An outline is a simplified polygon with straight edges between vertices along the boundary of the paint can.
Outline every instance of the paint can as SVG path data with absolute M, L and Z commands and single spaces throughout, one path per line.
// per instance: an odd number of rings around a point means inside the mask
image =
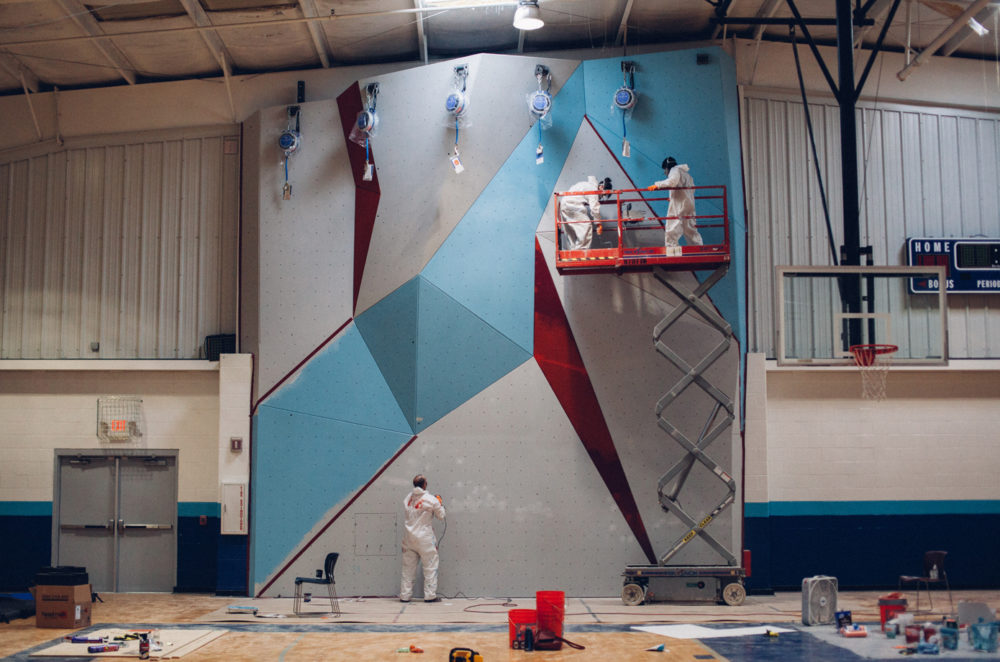
M 142 633 L 144 634 L 140 634 L 139 647 L 139 659 L 149 659 L 150 643 L 148 634 Z

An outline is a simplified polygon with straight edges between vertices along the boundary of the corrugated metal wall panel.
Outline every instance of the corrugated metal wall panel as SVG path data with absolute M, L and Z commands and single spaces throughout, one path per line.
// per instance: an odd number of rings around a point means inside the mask
M 0 358 L 199 358 L 205 335 L 235 331 L 237 225 L 239 145 L 235 127 L 212 127 L 150 136 L 141 141 L 130 135 L 90 138 L 50 153 L 32 152 L 0 164 L 0 307 Z M 223 154 L 225 140 L 231 145 L 230 154 Z
M 83 226 L 83 240 L 79 242 L 82 250 L 81 259 L 82 270 L 80 323 L 77 332 L 76 356 L 92 356 L 91 343 L 100 343 L 101 285 L 103 268 L 101 249 L 104 218 L 103 219 L 106 170 L 105 152 L 104 148 L 91 148 L 86 150 L 86 172 Z
M 219 277 L 220 302 L 228 300 L 235 301 L 239 287 L 239 273 L 238 269 L 240 196 L 239 140 L 235 137 L 231 136 L 221 139 L 222 150 L 217 167 L 222 173 L 222 183 L 221 194 L 218 201 L 221 224 L 218 268 L 215 272 Z M 217 328 L 236 329 L 238 325 L 236 305 L 218 305 Z M 227 162 L 233 162 L 236 167 L 230 167 Z M 220 154 L 214 149 L 209 153 Z
M 102 217 L 103 221 L 100 315 L 100 343 L 99 356 L 116 356 L 114 350 L 121 351 L 121 322 L 122 270 L 125 263 L 123 249 L 124 223 L 125 148 L 121 146 L 105 146 L 105 173 Z
M 1000 237 L 1000 115 L 961 110 L 864 103 L 858 109 L 862 244 L 872 245 L 875 264 L 905 265 L 905 240 L 916 236 L 967 237 L 977 236 Z M 789 95 L 744 89 L 746 181 L 748 196 L 751 264 L 748 297 L 751 311 L 767 311 L 751 316 L 750 350 L 775 358 L 773 266 L 832 264 L 827 230 L 801 101 Z M 991 339 L 1000 329 L 1000 304 L 995 295 L 951 295 L 949 310 L 950 355 L 954 358 L 1000 358 L 1000 342 Z M 843 239 L 839 142 L 839 109 L 832 101 L 824 100 L 809 104 L 837 252 Z M 915 334 L 930 333 L 925 313 L 916 306 L 912 314 Z M 906 342 L 919 343 L 928 339 L 911 336 Z
M 32 357 L 37 357 L 40 352 L 40 339 L 42 328 L 42 298 L 45 292 L 44 271 L 47 235 L 43 224 L 31 223 L 25 230 L 25 245 L 22 310 L 22 334 L 21 341 L 22 349 Z M 47 164 L 43 159 L 29 163 L 25 211 L 26 217 L 33 219 L 44 212 L 46 205 L 46 183 L 48 172 Z
M 175 329 L 178 344 L 177 353 L 182 356 L 198 350 L 188 346 L 190 339 L 199 337 L 198 319 L 199 285 L 199 231 L 201 219 L 200 210 L 201 154 L 202 140 L 185 140 L 182 144 L 182 166 L 180 176 L 181 197 L 180 201 L 181 209 L 180 214 L 178 268 L 178 298 L 177 305 L 179 311 L 192 311 L 193 314 L 178 314 Z
M 22 355 L 23 347 L 22 342 L 25 313 L 25 254 L 27 246 L 29 224 L 23 221 L 28 217 L 28 180 L 29 162 L 24 161 L 11 164 L 9 176 L 8 204 L 4 205 L 7 210 L 8 225 L 7 240 L 7 262 L 4 276 L 5 294 L 5 301 L 3 327 L 3 339 L 0 343 L 3 353 L 3 358 L 18 358 Z
M 9 235 L 10 223 L 11 187 L 10 183 L 11 169 L 10 164 L 0 164 L 0 358 L 4 358 L 4 347 L 3 343 L 5 327 L 8 321 L 7 309 L 8 265 L 8 252 L 12 249 Z

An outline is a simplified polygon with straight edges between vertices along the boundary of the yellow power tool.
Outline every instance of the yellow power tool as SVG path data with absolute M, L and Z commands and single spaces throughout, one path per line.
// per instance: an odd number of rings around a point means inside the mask
M 483 662 L 483 656 L 469 648 L 454 648 L 450 651 L 449 662 Z

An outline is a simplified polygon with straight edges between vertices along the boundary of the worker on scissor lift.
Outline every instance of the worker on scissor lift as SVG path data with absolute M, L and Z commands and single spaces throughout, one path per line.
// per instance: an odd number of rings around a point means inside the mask
M 687 164 L 678 164 L 672 156 L 666 158 L 661 165 L 667 178 L 656 182 L 646 189 L 650 191 L 660 189 L 671 189 L 669 205 L 665 225 L 665 243 L 667 256 L 680 255 L 681 251 L 678 242 L 682 232 L 690 245 L 703 245 L 703 240 L 696 227 L 694 193 L 693 189 L 694 183 Z
M 567 240 L 564 250 L 588 250 L 592 245 L 594 222 L 601 223 L 600 194 L 592 193 L 578 196 L 568 195 L 559 199 L 559 211 L 562 231 Z M 572 185 L 567 192 L 592 192 L 600 190 L 611 190 L 611 181 L 609 177 L 599 184 L 595 176 L 591 175 L 586 180 Z

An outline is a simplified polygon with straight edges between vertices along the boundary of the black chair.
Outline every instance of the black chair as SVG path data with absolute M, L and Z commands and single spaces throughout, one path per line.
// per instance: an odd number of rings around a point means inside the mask
M 905 583 L 916 584 L 917 596 L 916 612 L 920 612 L 920 590 L 922 584 L 927 592 L 931 610 L 933 610 L 933 600 L 930 590 L 932 584 L 944 584 L 948 591 L 951 608 L 950 613 L 954 613 L 954 606 L 944 562 L 948 551 L 925 551 L 923 558 L 923 572 L 921 576 L 911 575 L 900 575 L 899 580 L 899 587 L 901 591 Z
M 334 569 L 340 553 L 329 553 L 326 557 L 323 570 L 316 570 L 316 577 L 295 577 L 295 589 L 293 610 L 296 615 L 303 615 L 301 608 L 303 601 L 303 586 L 307 584 L 314 585 L 326 585 L 333 615 L 340 617 L 341 613 L 338 602 L 335 588 Z

